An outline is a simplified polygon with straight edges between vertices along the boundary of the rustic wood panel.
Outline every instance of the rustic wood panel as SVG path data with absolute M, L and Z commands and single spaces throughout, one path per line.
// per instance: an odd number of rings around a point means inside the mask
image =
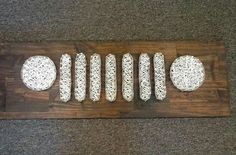
M 227 70 L 225 60 L 225 52 L 223 44 L 220 42 L 207 43 L 199 42 L 171 42 L 139 41 L 128 41 L 126 42 L 58 42 L 36 43 L 2 43 L 0 46 L 0 119 L 19 119 L 42 118 L 141 118 L 164 117 L 206 117 L 229 116 L 230 112 L 227 77 Z M 59 101 L 58 77 L 52 88 L 46 91 L 38 92 L 31 91 L 25 87 L 20 78 L 20 70 L 23 63 L 29 56 L 38 55 L 45 55 L 50 57 L 55 63 L 58 70 L 59 66 L 59 60 L 62 53 L 68 53 L 72 55 L 74 64 L 75 53 L 85 52 L 89 64 L 89 56 L 95 52 L 101 54 L 102 58 L 102 93 L 100 102 L 92 102 L 89 98 L 87 89 L 87 98 L 83 103 L 77 103 L 73 95 L 71 101 L 65 104 Z M 151 99 L 146 102 L 141 101 L 139 97 L 138 86 L 138 57 L 141 52 L 145 52 L 149 53 L 152 59 L 155 52 L 161 52 L 165 55 L 167 79 L 167 98 L 162 101 L 156 101 L 154 94 L 154 81 L 152 77 L 152 94 Z M 176 89 L 171 82 L 169 76 L 169 67 L 176 57 L 186 54 L 197 56 L 204 64 L 206 72 L 206 79 L 203 85 L 197 91 L 191 92 L 182 92 Z M 122 97 L 121 88 L 121 59 L 123 54 L 129 52 L 134 56 L 135 80 L 135 95 L 134 100 L 130 103 L 126 102 Z M 117 99 L 113 104 L 105 100 L 104 67 L 105 57 L 108 53 L 112 53 L 116 55 L 117 59 L 118 85 L 118 94 Z M 87 88 L 89 81 L 89 73 L 88 71 L 87 80 Z M 86 69 L 89 71 L 89 66 Z M 154 71 L 152 66 L 151 71 Z

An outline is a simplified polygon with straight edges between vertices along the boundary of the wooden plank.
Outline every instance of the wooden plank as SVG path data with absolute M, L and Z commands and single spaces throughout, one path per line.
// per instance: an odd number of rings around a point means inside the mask
M 34 118 L 38 119 L 45 118 L 144 118 L 167 117 L 221 117 L 230 116 L 229 94 L 228 91 L 227 70 L 225 60 L 225 51 L 222 42 L 209 42 L 209 43 L 189 41 L 169 42 L 143 41 L 105 42 L 95 42 L 90 41 L 86 42 L 56 42 L 34 43 L 0 43 L 0 119 L 29 119 Z M 20 70 L 23 63 L 29 56 L 38 55 L 45 55 L 50 57 L 55 63 L 58 71 L 59 67 L 59 60 L 62 53 L 66 53 L 71 54 L 74 66 L 75 55 L 80 52 L 86 53 L 88 64 L 90 55 L 96 52 L 102 55 L 102 93 L 100 101 L 93 103 L 88 96 L 89 92 L 88 88 L 89 84 L 89 65 L 87 68 L 87 95 L 86 100 L 81 103 L 76 102 L 73 95 L 71 100 L 67 103 L 60 102 L 59 97 L 59 74 L 55 83 L 49 90 L 40 92 L 33 92 L 25 87 L 20 78 Z M 151 99 L 146 102 L 141 101 L 139 97 L 138 74 L 138 55 L 143 52 L 148 52 L 152 60 L 154 52 L 162 52 L 165 56 L 165 62 L 167 77 L 167 98 L 162 101 L 156 101 L 154 94 L 154 86 L 153 73 L 151 74 L 152 94 Z M 206 79 L 203 85 L 197 90 L 193 92 L 181 92 L 174 87 L 169 77 L 169 67 L 176 57 L 186 54 L 197 56 L 203 62 L 206 72 Z M 134 56 L 135 91 L 134 100 L 129 103 L 122 98 L 121 85 L 121 63 L 122 55 L 128 52 Z M 105 98 L 105 82 L 104 71 L 105 57 L 109 53 L 115 54 L 117 59 L 118 87 L 117 100 L 113 103 L 109 103 Z M 150 70 L 153 71 L 153 65 Z

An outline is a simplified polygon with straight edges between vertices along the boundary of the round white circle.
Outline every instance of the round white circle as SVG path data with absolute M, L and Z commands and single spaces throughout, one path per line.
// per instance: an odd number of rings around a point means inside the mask
M 205 70 L 203 65 L 201 61 L 197 58 L 193 56 L 187 55 L 183 56 L 181 56 L 176 59 L 175 60 L 172 64 L 170 70 L 170 77 L 175 87 L 182 91 L 193 91 L 197 89 L 203 84 L 205 77 Z
M 33 56 L 29 58 L 24 62 L 24 63 L 21 70 L 21 77 L 24 84 L 30 89 L 36 91 L 40 91 L 49 89 L 53 84 L 56 78 L 56 67 L 54 63 L 49 57 L 45 56 Z

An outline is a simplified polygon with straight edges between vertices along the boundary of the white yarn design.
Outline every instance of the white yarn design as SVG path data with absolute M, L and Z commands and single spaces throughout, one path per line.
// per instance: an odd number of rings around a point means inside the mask
M 117 88 L 116 71 L 116 60 L 115 55 L 110 54 L 106 56 L 106 60 L 105 69 L 106 70 L 105 77 L 105 85 L 106 95 L 106 99 L 111 102 L 115 101 L 116 99 L 117 92 Z
M 63 54 L 61 57 L 60 62 L 60 87 L 59 85 L 60 89 L 60 100 L 64 102 L 68 102 L 70 100 L 71 96 L 71 56 L 67 54 Z
M 140 98 L 144 101 L 146 101 L 150 99 L 151 95 L 151 90 L 150 73 L 150 59 L 147 53 L 142 53 L 139 57 L 139 84 Z
M 74 95 L 75 93 L 75 99 L 79 102 L 83 102 L 81 101 L 85 100 L 86 94 L 86 63 L 87 65 L 86 60 L 86 56 L 82 53 L 80 53 L 76 55 L 75 64 L 75 90 Z
M 155 93 L 156 99 L 161 100 L 163 100 L 166 96 L 166 79 L 165 68 L 164 55 L 161 53 L 156 53 L 153 58 L 154 70 L 155 89 Z
M 98 101 L 100 100 L 101 86 L 101 59 L 100 55 L 95 53 L 96 54 L 91 55 L 90 60 L 90 99 L 93 101 Z
M 129 102 L 133 100 L 134 96 L 134 91 L 133 84 L 134 86 L 133 69 L 133 59 L 132 54 L 131 56 L 128 52 L 127 54 L 124 54 L 122 60 L 122 94 L 124 99 Z
M 193 91 L 197 89 L 203 84 L 205 77 L 205 72 L 204 67 L 201 61 L 197 58 L 193 56 L 186 55 L 184 56 L 178 57 L 172 64 L 170 70 L 170 77 L 175 87 L 182 91 Z
M 44 56 L 31 56 L 33 57 L 29 57 L 24 63 L 21 69 L 21 78 L 26 87 L 27 87 L 32 90 L 37 91 L 41 91 L 49 89 L 53 84 L 55 82 L 56 76 L 56 69 L 55 65 L 52 60 L 48 57 Z

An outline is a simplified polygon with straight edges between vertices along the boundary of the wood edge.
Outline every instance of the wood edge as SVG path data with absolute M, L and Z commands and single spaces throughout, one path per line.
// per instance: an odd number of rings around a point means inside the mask
M 114 114 L 114 115 L 106 115 L 95 116 L 93 115 L 79 116 L 79 112 L 75 112 L 67 114 L 66 114 L 63 112 L 29 112 L 31 113 L 23 112 L 0 112 L 0 120 L 24 120 L 35 119 L 39 120 L 46 119 L 142 119 L 161 118 L 207 118 L 214 118 L 231 117 L 231 115 L 232 113 L 230 108 L 227 108 L 229 109 L 225 112 L 220 114 L 204 114 L 200 115 L 188 114 L 176 114 L 167 116 L 164 114 L 158 114 L 155 116 L 142 116 L 138 115 L 126 116 L 122 116 Z

